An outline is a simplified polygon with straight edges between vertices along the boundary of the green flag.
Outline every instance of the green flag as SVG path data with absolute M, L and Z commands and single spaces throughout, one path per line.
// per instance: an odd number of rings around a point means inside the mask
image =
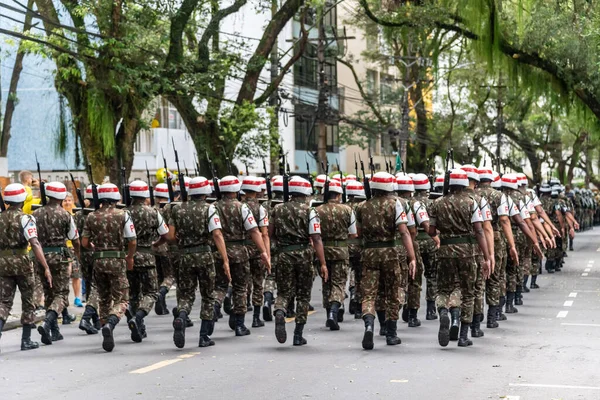
M 401 172 L 402 168 L 402 161 L 399 154 L 397 154 L 396 159 L 395 173 Z

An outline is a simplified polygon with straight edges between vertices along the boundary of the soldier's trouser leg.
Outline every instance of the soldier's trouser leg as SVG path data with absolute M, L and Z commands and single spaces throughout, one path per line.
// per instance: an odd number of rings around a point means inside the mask
M 480 257 L 476 257 L 476 265 L 477 263 L 476 273 L 475 277 L 476 277 L 474 289 L 474 297 L 475 295 L 473 313 L 477 315 L 484 313 L 484 302 L 485 282 L 483 278 L 483 256 L 478 256 Z
M 158 299 L 158 283 L 155 267 L 145 268 L 138 271 L 141 288 L 139 303 L 137 309 L 145 312 L 147 316 L 151 310 L 154 304 Z
M 436 253 L 431 253 L 423 251 L 421 255 L 423 261 L 424 269 L 424 274 L 426 281 L 426 301 L 435 301 L 436 297 L 436 264 L 437 262 L 436 257 Z
M 503 294 L 502 286 L 505 279 L 506 259 L 505 245 L 503 240 L 499 239 L 495 239 L 495 244 L 494 248 L 495 252 L 495 269 L 486 282 L 486 286 L 485 290 L 486 294 L 486 303 L 490 306 L 498 306 L 500 303 L 500 298 Z
M 509 292 L 515 292 L 517 287 L 518 272 L 517 267 L 514 262 L 510 257 L 507 257 L 506 270 L 506 280 L 507 278 L 506 291 Z
M 104 324 L 110 315 L 113 315 L 120 319 L 125 311 L 129 298 L 129 286 L 126 274 L 126 266 L 124 260 L 115 260 L 111 259 L 111 261 L 103 261 L 103 263 L 111 263 L 111 265 L 105 265 L 99 268 L 96 260 L 94 272 L 98 290 L 99 308 L 98 312 Z
M 533 276 L 537 276 L 539 273 L 541 260 L 537 254 L 532 250 L 531 253 L 531 265 L 529 273 L 529 275 Z
M 530 273 L 532 269 L 532 254 L 533 248 L 529 241 L 528 241 L 524 247 L 524 252 L 522 260 L 523 268 L 522 267 L 523 272 L 523 276 L 526 275 L 530 275 Z M 520 282 L 524 282 L 522 278 Z
M 274 293 L 276 288 L 276 270 L 278 262 L 278 255 L 273 252 L 274 251 L 272 248 L 271 257 L 271 272 L 266 276 L 264 284 L 264 292 Z
M 227 293 L 229 281 L 223 269 L 223 261 L 219 258 L 215 258 L 215 279 L 214 300 L 218 302 L 219 304 L 223 304 L 223 301 Z M 229 270 L 232 271 L 231 265 Z M 233 272 L 230 273 L 233 275 Z
M 60 262 L 62 258 L 57 254 L 48 255 L 47 253 L 46 257 L 52 277 L 52 288 L 48 283 L 44 275 L 43 268 L 41 265 L 37 265 L 37 269 L 42 283 L 44 293 L 45 305 L 46 311 L 55 311 L 59 316 L 68 303 L 70 277 L 67 265 Z
M 288 307 L 294 307 L 290 304 L 292 293 L 295 289 L 296 282 L 295 280 L 293 264 L 284 262 L 286 257 L 283 257 L 284 261 L 282 261 L 282 257 L 278 257 L 276 282 L 277 288 L 277 295 L 274 306 L 274 314 L 280 310 L 287 314 Z
M 126 274 L 128 282 L 129 288 L 129 299 L 128 306 L 133 316 L 138 309 L 140 301 L 141 295 L 141 280 L 138 271 L 134 269 L 133 271 L 127 271 Z
M 399 255 L 398 259 L 400 268 L 400 280 L 399 284 L 400 290 L 400 297 L 399 299 L 400 303 L 400 307 L 406 304 L 407 300 L 407 295 L 409 278 L 407 257 L 406 250 L 403 246 L 400 246 L 398 251 Z
M 34 302 L 37 307 L 41 306 L 45 306 L 44 301 L 44 290 L 43 286 L 42 281 L 45 277 L 40 275 L 35 269 L 32 269 L 32 279 L 34 291 Z
M 248 261 L 240 263 L 234 263 L 230 264 L 232 283 L 232 290 L 233 312 L 236 315 L 244 315 L 247 311 L 247 288 L 250 275 L 250 265 Z
M 352 271 L 353 280 L 353 284 L 355 293 L 355 297 L 358 305 L 359 303 L 360 305 L 362 296 L 361 290 L 362 267 L 360 258 L 360 254 L 357 255 L 349 259 L 350 267 Z
M 0 276 L 0 319 L 6 321 L 10 313 L 14 300 L 15 293 L 18 286 L 20 292 L 22 305 L 21 324 L 33 324 L 35 315 L 34 314 L 35 306 L 33 297 L 34 287 L 33 274 L 31 270 L 30 272 L 23 275 Z
M 182 257 L 180 267 L 178 289 L 178 312 L 184 311 L 190 316 L 195 299 L 195 290 L 199 284 L 202 303 L 201 305 L 200 318 L 203 320 L 212 320 L 214 311 L 214 298 L 215 266 L 213 262 L 208 262 L 202 255 L 196 254 L 190 254 Z
M 345 299 L 345 289 L 348 278 L 348 260 L 333 260 L 327 261 L 328 275 L 328 281 L 323 283 L 323 302 L 324 308 L 330 308 L 331 302 L 336 302 L 342 305 Z
M 263 301 L 264 288 L 263 284 L 265 279 L 266 269 L 262 262 L 260 258 L 251 258 L 250 261 L 250 266 L 252 294 L 252 305 L 255 307 L 259 307 L 262 305 Z
M 304 263 L 296 263 L 294 266 L 294 278 L 296 282 L 295 286 L 296 308 L 296 313 L 295 324 L 305 324 L 307 321 L 307 316 L 309 308 L 314 277 L 314 268 L 311 261 Z M 345 280 L 344 282 L 344 288 L 345 286 Z
M 175 283 L 175 279 L 174 272 L 171 260 L 168 256 L 160 255 L 156 257 L 157 273 L 157 278 L 159 283 L 159 287 L 165 287 L 169 289 Z
M 413 280 L 409 275 L 408 278 L 407 305 L 409 309 L 420 309 L 420 300 L 422 288 L 422 281 L 424 269 L 423 259 L 422 261 L 421 255 L 417 248 L 415 252 L 417 260 L 416 261 L 416 268 L 415 277 Z M 408 276 L 408 271 L 406 271 Z
M 444 308 L 447 309 L 459 307 L 461 306 L 461 292 L 459 284 L 458 286 L 459 276 L 459 271 L 455 259 L 447 258 L 438 258 L 438 265 L 436 277 L 437 284 L 436 309 Z
M 471 324 L 473 317 L 475 294 L 475 283 L 476 281 L 475 277 L 479 268 L 475 258 L 454 259 L 458 271 L 460 280 L 461 304 L 461 323 L 466 324 Z

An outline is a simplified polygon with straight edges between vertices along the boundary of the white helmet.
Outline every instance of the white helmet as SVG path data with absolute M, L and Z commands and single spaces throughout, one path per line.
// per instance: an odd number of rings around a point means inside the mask
M 507 173 L 502 176 L 502 186 L 503 188 L 507 188 L 514 189 L 514 190 L 518 189 L 518 183 L 519 181 L 517 175 L 512 173 Z
M 284 177 L 281 175 L 275 175 L 270 178 L 272 184 L 275 180 L 279 179 L 281 179 Z
M 240 191 L 241 189 L 241 183 L 240 181 L 237 177 L 229 175 L 231 176 L 226 176 L 220 179 L 219 184 L 219 188 L 221 192 L 226 193 L 236 193 Z
M 63 183 L 59 182 L 50 182 L 45 185 L 45 192 L 47 196 L 56 199 L 60 200 L 64 200 L 66 198 L 67 192 L 66 186 Z
M 494 172 L 491 168 L 487 167 L 480 167 L 478 170 L 479 177 L 481 181 L 485 180 L 489 181 L 493 181 L 494 179 Z
M 346 183 L 346 177 L 338 173 L 338 174 L 333 175 L 332 179 L 335 179 L 339 181 L 343 184 L 345 185 Z
M 407 175 L 403 173 L 398 173 L 396 176 L 396 182 L 397 186 L 395 190 L 404 192 L 406 191 L 410 192 L 414 192 L 415 188 L 414 187 L 413 181 L 410 176 Z
M 344 193 L 343 192 L 342 187 L 342 183 L 337 179 L 333 178 L 334 179 L 329 179 L 329 191 L 332 192 L 340 194 Z
M 474 180 L 478 182 L 480 181 L 478 170 L 474 165 L 464 165 L 459 169 L 462 169 L 466 174 L 468 179 L 470 179 Z
M 438 175 L 435 180 L 433 186 L 435 188 L 443 188 L 445 180 L 445 175 Z
M 521 186 L 527 186 L 528 184 L 528 180 L 527 176 L 523 173 L 517 173 L 518 185 Z
M 274 192 L 283 192 L 283 177 L 281 176 L 277 176 L 276 179 L 272 180 L 271 184 L 273 193 Z
M 349 184 L 350 181 L 357 181 L 357 176 L 352 174 L 348 174 L 345 176 L 346 182 L 346 184 Z
M 18 183 L 14 183 L 6 186 L 3 194 L 5 202 L 18 203 L 24 202 L 27 197 L 27 193 L 25 188 L 22 184 Z
M 261 182 L 260 187 L 261 191 L 267 189 L 266 182 L 266 178 L 262 177 L 258 177 L 258 180 Z
M 451 169 L 450 174 L 449 185 L 452 186 L 454 185 L 459 186 L 467 187 L 469 185 L 467 173 L 463 170 L 459 168 L 455 169 Z
M 199 195 L 210 195 L 213 189 L 212 189 L 208 180 L 204 177 L 199 176 L 191 179 L 188 193 L 190 196 Z
M 168 185 L 165 183 L 158 183 L 154 188 L 153 192 L 155 197 L 168 198 L 169 198 Z
M 180 191 L 179 179 L 175 179 L 173 185 L 173 190 L 177 192 Z M 191 178 L 187 176 L 184 176 L 184 184 L 187 191 L 189 189 L 189 185 L 191 181 Z
M 431 184 L 428 177 L 425 174 L 421 173 L 415 173 L 412 178 L 415 191 L 416 190 L 430 190 L 431 188 Z
M 362 183 L 356 180 L 357 181 L 352 181 L 348 182 L 346 189 L 346 192 L 348 196 L 365 196 L 364 187 Z
M 145 182 L 140 180 L 137 180 L 132 182 L 129 186 L 130 195 L 133 197 L 149 198 L 150 194 L 149 193 L 149 187 Z
M 493 179 L 491 185 L 492 188 L 499 189 L 502 187 L 502 182 L 499 173 L 498 173 L 494 171 L 493 174 Z
M 242 183 L 241 190 L 242 190 L 246 192 L 250 191 L 253 192 L 261 192 L 261 187 L 262 181 L 257 177 L 244 177 Z
M 322 188 L 323 188 L 325 183 L 328 178 L 327 175 L 322 174 L 317 176 L 314 183 L 315 187 Z
M 91 200 L 93 199 L 93 195 L 92 186 L 91 184 L 86 187 L 84 195 L 84 199 L 88 199 Z
M 290 193 L 300 194 L 308 196 L 312 195 L 312 189 L 311 185 L 309 181 L 301 177 L 297 176 L 293 176 L 288 182 L 289 188 Z
M 98 187 L 98 197 L 100 200 L 105 199 L 117 201 L 119 201 L 121 198 L 118 187 L 115 185 L 111 183 L 105 183 L 107 184 L 103 184 Z
M 370 188 L 375 190 L 379 190 L 387 192 L 393 192 L 395 189 L 395 183 L 396 179 L 393 175 L 386 172 L 381 171 L 374 174 L 370 180 Z
M 540 188 L 540 193 L 550 193 L 552 191 L 551 187 L 547 184 L 542 184 Z

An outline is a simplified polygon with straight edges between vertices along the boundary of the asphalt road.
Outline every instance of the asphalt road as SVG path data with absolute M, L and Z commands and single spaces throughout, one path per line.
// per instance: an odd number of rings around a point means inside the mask
M 61 329 L 66 340 L 33 351 L 21 352 L 19 346 L 21 329 L 5 332 L 1 340 L 0 369 L 0 398 L 5 399 L 217 399 L 368 399 L 375 398 L 425 399 L 600 399 L 600 240 L 600 229 L 580 234 L 562 272 L 551 275 L 545 273 L 537 279 L 541 289 L 524 295 L 524 305 L 497 329 L 484 329 L 486 337 L 475 339 L 473 348 L 458 348 L 454 341 L 446 348 L 440 348 L 437 342 L 438 321 L 424 321 L 424 310 L 419 311 L 423 324 L 420 328 L 409 328 L 400 321 L 399 334 L 403 342 L 400 346 L 386 346 L 384 338 L 376 337 L 375 350 L 368 352 L 361 349 L 363 325 L 361 320 L 346 319 L 337 333 L 324 328 L 325 313 L 320 307 L 310 316 L 305 332 L 308 346 L 294 347 L 290 344 L 294 324 L 288 324 L 288 343 L 280 346 L 275 339 L 273 322 L 252 331 L 250 336 L 236 338 L 223 319 L 217 325 L 213 338 L 217 345 L 209 348 L 196 348 L 199 327 L 197 307 L 194 312 L 196 325 L 186 331 L 187 347 L 181 350 L 175 348 L 172 342 L 171 316 L 151 316 L 147 318 L 148 337 L 141 345 L 131 342 L 126 324 L 122 322 L 116 329 L 116 349 L 110 354 L 101 350 L 101 335 L 88 336 L 73 325 Z M 313 293 L 313 305 L 320 305 L 320 283 L 316 281 Z

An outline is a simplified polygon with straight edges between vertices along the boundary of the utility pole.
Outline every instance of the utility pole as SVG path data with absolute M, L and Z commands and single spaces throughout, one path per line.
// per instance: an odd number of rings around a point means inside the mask
M 503 115 L 502 93 L 503 93 L 502 79 L 502 75 L 500 71 L 499 78 L 499 82 L 497 88 L 497 98 L 496 102 L 497 110 L 496 139 L 496 157 L 499 166 L 499 164 L 501 157 L 501 151 L 502 131 L 504 126 Z
M 323 166 L 327 165 L 327 127 L 326 122 L 329 106 L 328 101 L 330 94 L 329 83 L 325 73 L 325 53 L 326 45 L 325 38 L 324 15 L 324 10 L 321 10 L 318 17 L 317 26 L 318 32 L 317 55 L 319 82 L 318 83 L 319 93 L 318 97 L 317 118 L 318 137 L 317 158 L 317 164 L 320 175 L 324 173 Z
M 276 90 L 272 92 L 269 101 L 269 105 L 273 108 L 274 112 L 270 122 L 269 132 L 270 138 L 270 167 L 271 175 L 274 175 L 273 171 L 277 171 L 278 167 L 280 139 L 279 128 L 279 114 L 280 104 L 278 91 Z M 278 41 L 276 40 L 273 45 L 270 56 L 270 72 L 271 82 L 274 82 L 277 78 L 279 72 L 278 69 L 279 62 L 278 55 Z M 271 7 L 272 19 L 278 11 L 278 0 L 271 0 Z

